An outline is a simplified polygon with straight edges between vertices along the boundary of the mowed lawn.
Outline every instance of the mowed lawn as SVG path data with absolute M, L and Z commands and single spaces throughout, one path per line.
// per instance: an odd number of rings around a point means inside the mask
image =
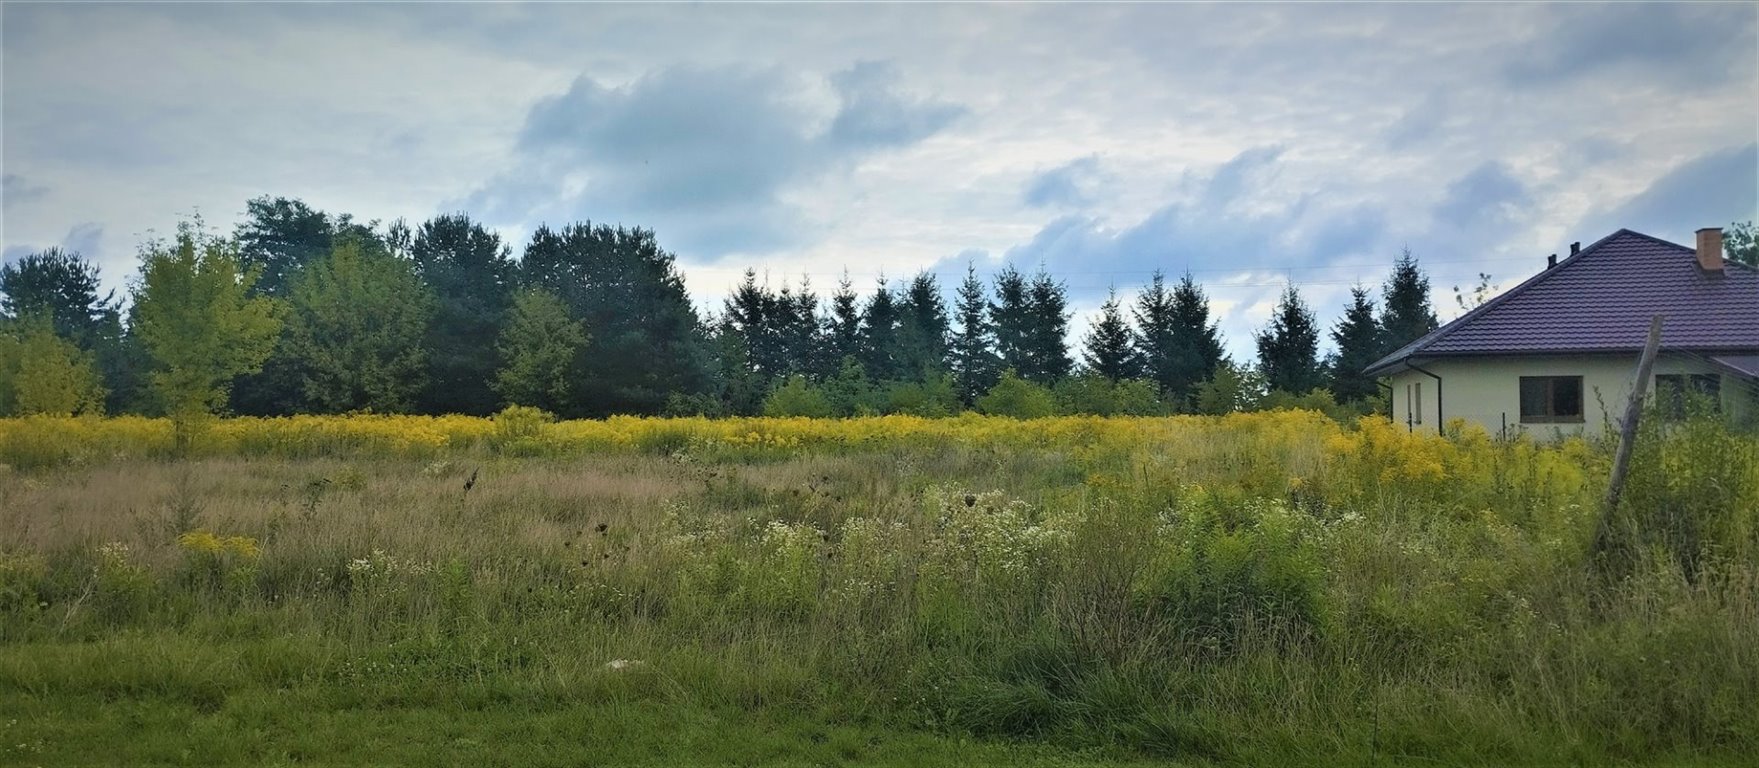
M 883 423 L 750 422 L 728 439 L 670 439 L 662 449 L 568 451 L 536 439 L 514 450 L 483 444 L 409 455 L 359 446 L 326 456 L 200 454 L 178 459 L 100 451 L 0 474 L 0 764 L 971 765 L 1251 764 L 1448 765 L 1752 764 L 1759 750 L 1759 570 L 1752 549 L 1759 484 L 1751 437 L 1692 424 L 1644 448 L 1611 554 L 1590 555 L 1607 447 L 1593 444 L 1498 444 L 1474 434 L 1440 440 L 1287 412 L 1215 419 L 1117 419 L 1046 425 L 1043 440 L 873 440 Z M 1706 467 L 1676 462 L 1686 439 L 1729 459 Z M 839 428 L 864 437 L 842 444 L 824 437 Z

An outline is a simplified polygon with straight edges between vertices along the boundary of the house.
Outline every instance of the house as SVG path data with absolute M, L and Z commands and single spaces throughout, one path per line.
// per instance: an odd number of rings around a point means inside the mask
M 1522 432 L 1539 437 L 1598 432 L 1621 418 L 1653 315 L 1663 316 L 1661 343 L 1650 391 L 1677 406 L 1687 391 L 1741 419 L 1759 415 L 1754 393 L 1759 391 L 1759 270 L 1724 260 L 1721 229 L 1698 230 L 1696 249 L 1622 229 L 1558 262 L 1554 254 L 1542 272 L 1434 331 L 1398 349 L 1365 370 L 1390 386 L 1391 417 L 1414 431 L 1435 431 L 1456 418 L 1480 424 L 1494 435 L 1512 436 Z

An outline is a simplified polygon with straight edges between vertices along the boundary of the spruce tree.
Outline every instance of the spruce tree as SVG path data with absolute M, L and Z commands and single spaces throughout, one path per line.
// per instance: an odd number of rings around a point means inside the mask
M 1019 374 L 1031 368 L 1031 321 L 1028 286 L 1025 278 L 1010 264 L 995 275 L 995 301 L 990 306 L 990 315 L 995 342 L 995 349 L 1002 369 L 1012 369 Z
M 861 323 L 861 337 L 862 353 L 859 358 L 868 374 L 876 382 L 892 381 L 900 378 L 898 339 L 899 312 L 896 300 L 885 280 L 882 277 L 876 289 L 864 308 Z
M 1175 349 L 1179 350 L 1179 377 L 1174 391 L 1187 393 L 1194 392 L 1196 385 L 1212 378 L 1224 357 L 1223 347 L 1218 324 L 1211 320 L 1208 297 L 1188 272 L 1173 290 Z
M 1438 328 L 1438 321 L 1432 307 L 1429 280 L 1407 247 L 1395 263 L 1393 272 L 1383 286 L 1383 302 L 1380 324 L 1383 333 L 1382 354 L 1389 353 Z
M 1381 331 L 1375 316 L 1375 306 L 1367 288 L 1357 287 L 1352 289 L 1352 302 L 1330 333 L 1336 349 L 1327 365 L 1330 380 L 1329 388 L 1338 403 L 1357 403 L 1374 396 L 1379 388 L 1375 379 L 1364 374 L 1364 369 L 1375 362 L 1382 353 Z
M 1137 350 L 1138 342 L 1136 335 L 1124 318 L 1114 290 L 1102 306 L 1099 318 L 1092 326 L 1084 341 L 1083 362 L 1088 371 L 1113 383 L 1141 376 L 1143 371 L 1142 361 Z
M 853 290 L 846 272 L 839 282 L 837 291 L 832 295 L 829 316 L 825 322 L 824 345 L 826 350 L 820 375 L 827 379 L 840 374 L 848 360 L 860 361 L 862 357 L 861 336 L 861 313 L 858 296 Z
M 1317 322 L 1296 288 L 1292 284 L 1283 293 L 1273 315 L 1270 325 L 1256 337 L 1260 368 L 1270 390 L 1302 394 L 1322 385 L 1323 379 L 1317 356 L 1318 334 Z
M 1035 276 L 1028 290 L 1029 344 L 1029 370 L 1020 372 L 1030 380 L 1048 386 L 1069 375 L 1073 366 L 1067 344 L 1069 313 L 1067 309 L 1066 287 L 1041 269 Z
M 939 377 L 947 371 L 949 324 L 946 306 L 937 281 L 931 273 L 923 272 L 912 279 L 899 304 L 898 362 L 901 375 L 908 380 L 925 381 Z
M 968 265 L 967 276 L 959 288 L 955 307 L 957 327 L 953 332 L 950 353 L 950 366 L 954 376 L 957 394 L 964 405 L 971 406 L 977 398 L 994 386 L 999 374 L 998 358 L 993 350 L 993 329 L 988 318 L 988 303 L 983 284 L 977 277 L 974 265 Z

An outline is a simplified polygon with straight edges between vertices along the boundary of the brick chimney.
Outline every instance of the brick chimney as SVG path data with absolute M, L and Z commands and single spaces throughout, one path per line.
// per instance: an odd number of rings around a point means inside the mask
M 1696 255 L 1699 267 L 1706 272 L 1721 273 L 1724 269 L 1723 246 L 1723 234 L 1721 228 L 1703 228 L 1696 231 Z

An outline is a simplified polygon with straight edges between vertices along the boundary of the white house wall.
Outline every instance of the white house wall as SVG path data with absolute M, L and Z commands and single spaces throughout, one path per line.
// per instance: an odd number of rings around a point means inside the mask
M 1438 385 L 1434 378 L 1409 369 L 1386 378 L 1391 387 L 1391 415 L 1396 424 L 1434 433 L 1440 425 L 1457 418 L 1478 423 L 1495 436 L 1506 428 L 1511 437 L 1519 430 L 1538 438 L 1598 432 L 1621 418 L 1638 359 L 1634 356 L 1552 356 L 1439 359 L 1420 365 L 1440 377 L 1441 421 L 1436 421 Z M 1519 381 L 1522 376 L 1583 376 L 1583 423 L 1524 423 L 1520 422 Z M 1723 372 L 1699 360 L 1662 355 L 1656 362 L 1654 375 Z M 1751 406 L 1740 394 L 1744 389 L 1732 375 L 1725 375 L 1723 387 L 1724 407 L 1738 414 Z M 1422 384 L 1421 403 L 1424 410 L 1420 424 L 1409 418 L 1411 384 Z

